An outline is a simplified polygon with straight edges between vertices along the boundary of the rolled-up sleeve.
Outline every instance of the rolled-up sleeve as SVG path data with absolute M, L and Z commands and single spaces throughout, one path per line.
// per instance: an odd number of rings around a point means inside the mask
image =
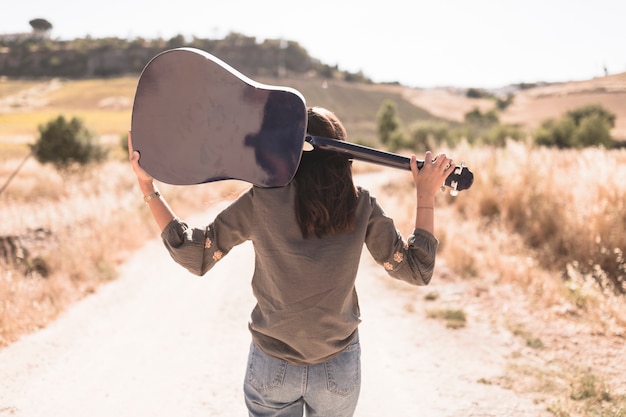
M 406 241 L 395 226 L 393 220 L 385 215 L 381 208 L 374 202 L 374 206 L 368 227 L 366 238 L 366 245 L 376 262 L 382 266 L 390 276 L 404 281 L 414 285 L 427 285 L 431 280 L 434 270 L 436 254 L 438 246 L 438 240 L 430 232 L 416 228 Z
M 202 275 L 211 268 L 212 265 L 207 265 L 205 258 L 205 249 L 206 231 L 199 228 L 191 228 L 184 222 L 179 219 L 174 219 L 166 226 L 161 235 L 164 244 L 173 259 L 192 273 L 198 275 Z
M 174 260 L 190 272 L 196 275 L 203 275 L 208 271 L 235 246 L 249 239 L 251 226 L 253 220 L 252 209 L 252 192 L 247 192 L 239 198 L 217 216 L 214 221 L 204 228 L 191 227 L 185 222 L 177 218 L 173 219 L 162 231 L 161 237 L 166 248 Z

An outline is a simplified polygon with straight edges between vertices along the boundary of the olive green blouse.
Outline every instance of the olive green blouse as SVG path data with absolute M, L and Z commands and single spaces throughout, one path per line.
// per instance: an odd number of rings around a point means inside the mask
M 252 187 L 225 209 L 205 228 L 192 228 L 179 219 L 173 219 L 162 232 L 162 238 L 173 259 L 194 274 L 203 275 L 235 246 L 249 240 L 253 243 L 255 254 L 255 269 L 252 278 L 252 289 L 258 303 L 252 311 L 249 327 L 254 343 L 267 354 L 294 364 L 304 365 L 322 363 L 337 355 L 348 346 L 356 333 L 360 315 L 355 283 L 360 258 L 364 243 L 374 259 L 393 277 L 415 285 L 427 285 L 432 277 L 438 241 L 431 233 L 418 228 L 405 240 L 368 190 L 359 187 L 356 226 L 353 231 L 326 236 L 303 238 L 294 213 L 295 186 L 291 184 L 281 188 L 266 188 Z

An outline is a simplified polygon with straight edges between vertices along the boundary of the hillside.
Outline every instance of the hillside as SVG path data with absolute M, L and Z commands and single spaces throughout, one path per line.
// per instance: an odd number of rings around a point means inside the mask
M 132 108 L 138 76 L 126 76 L 117 78 L 78 80 L 53 79 L 46 81 L 0 80 L 0 141 L 18 137 L 28 141 L 37 134 L 37 126 L 60 114 L 82 118 L 90 128 L 100 135 L 123 135 L 130 126 Z M 383 100 L 392 100 L 397 103 L 399 116 L 406 123 L 419 118 L 436 118 L 423 109 L 411 104 L 403 96 L 403 88 L 398 86 L 375 85 L 344 81 L 335 79 L 325 80 L 319 78 L 303 76 L 286 79 L 260 78 L 254 80 L 272 85 L 285 85 L 299 90 L 305 97 L 308 105 L 324 106 L 335 111 L 344 122 L 353 141 L 376 143 L 376 116 Z
M 83 118 L 88 126 L 101 135 L 122 135 L 129 128 L 137 75 L 115 78 L 76 80 L 55 79 L 43 81 L 32 81 L 0 79 L 0 141 L 20 139 L 30 141 L 37 133 L 37 126 L 60 114 Z M 344 122 L 353 141 L 376 145 L 376 116 L 383 100 L 392 100 L 397 103 L 400 120 L 406 125 L 418 119 L 442 119 L 457 122 L 463 121 L 464 114 L 477 107 L 484 111 L 494 108 L 494 100 L 467 98 L 464 89 L 441 88 L 427 89 L 409 88 L 397 85 L 381 85 L 352 82 L 335 79 L 328 80 L 317 77 L 300 76 L 288 78 L 260 78 L 256 81 L 274 85 L 284 85 L 297 89 L 305 96 L 308 105 L 320 105 L 334 110 Z M 616 125 L 612 133 L 616 139 L 626 140 L 626 73 L 583 81 L 558 83 L 516 92 L 513 102 L 500 117 L 501 122 L 526 126 L 530 131 L 547 118 L 557 118 L 567 111 L 585 104 L 600 103 L 616 115 Z
M 554 118 L 558 117 L 567 111 L 591 103 L 599 103 L 616 115 L 616 125 L 612 133 L 616 139 L 626 140 L 626 72 L 604 77 L 583 81 L 555 84 L 518 92 L 513 103 L 503 115 L 502 121 L 509 123 L 522 123 L 534 127 L 538 125 L 546 118 Z
M 435 88 L 431 89 L 409 88 L 398 85 L 375 85 L 362 73 L 350 73 L 324 63 L 312 56 L 297 42 L 274 39 L 258 40 L 254 37 L 232 32 L 222 39 L 194 39 L 190 41 L 179 35 L 170 39 L 129 39 L 113 38 L 95 39 L 89 38 L 60 41 L 36 38 L 14 41 L 0 40 L 0 138 L 31 137 L 37 134 L 37 126 L 62 113 L 83 118 L 96 133 L 102 135 L 120 135 L 128 129 L 135 86 L 140 71 L 155 56 L 165 50 L 184 46 L 208 51 L 251 78 L 268 84 L 294 87 L 302 92 L 308 104 L 328 107 L 337 113 L 347 126 L 351 140 L 376 145 L 375 119 L 382 102 L 389 99 L 397 103 L 400 119 L 407 127 L 417 119 L 443 119 L 461 123 L 466 113 L 476 108 L 485 111 L 495 107 L 492 99 L 474 99 L 466 97 L 467 88 Z M 513 102 L 500 116 L 500 122 L 525 126 L 530 133 L 546 118 L 557 118 L 567 111 L 586 104 L 599 103 L 617 116 L 613 137 L 626 141 L 626 72 L 589 80 L 549 84 L 527 89 L 519 89 L 515 86 L 502 86 L 501 91 L 515 89 Z
M 549 118 L 558 118 L 566 112 L 584 105 L 598 103 L 616 115 L 616 125 L 612 132 L 615 139 L 626 140 L 626 73 L 621 73 L 604 77 L 583 81 L 565 82 L 536 87 L 531 89 L 517 91 L 513 102 L 500 117 L 501 122 L 506 123 L 523 125 L 531 129 L 537 128 L 543 120 Z M 461 122 L 465 113 L 476 107 L 483 111 L 493 108 L 493 101 L 488 99 L 471 99 L 466 97 L 463 89 L 442 88 L 440 89 L 407 89 L 404 94 L 405 98 L 415 105 L 425 109 L 435 116 Z
M 611 150 L 593 148 L 566 150 L 533 147 L 511 141 L 501 148 L 462 144 L 453 150 L 455 160 L 464 160 L 476 175 L 471 189 L 454 198 L 446 193 L 438 193 L 436 228 L 440 242 L 437 275 L 430 286 L 412 291 L 403 286 L 373 284 L 377 277 L 361 267 L 363 306 L 377 306 L 364 312 L 364 342 L 368 326 L 373 326 L 364 363 L 373 370 L 368 381 L 383 382 L 380 389 L 364 388 L 405 406 L 396 416 L 419 409 L 431 416 L 467 415 L 537 417 L 542 410 L 558 417 L 624 416 L 626 401 L 624 342 L 626 335 L 626 265 L 625 256 L 626 148 Z M 152 281 L 133 292 L 139 299 L 106 298 L 109 288 L 136 282 L 151 271 L 182 291 L 180 281 L 157 263 L 169 258 L 139 250 L 146 240 L 159 237 L 121 147 L 117 152 L 107 163 L 71 175 L 29 159 L 0 198 L 1 237 L 14 249 L 6 255 L 12 270 L 0 263 L 0 367 L 16 380 L 0 374 L 0 399 L 0 415 L 33 416 L 29 406 L 46 411 L 59 406 L 78 409 L 76 416 L 86 414 L 80 398 L 89 399 L 96 385 L 112 395 L 86 405 L 108 415 L 125 415 L 107 411 L 108 406 L 138 415 L 135 374 L 127 378 L 134 386 L 112 383 L 111 375 L 136 369 L 119 360 L 131 341 L 143 361 L 131 353 L 131 364 L 146 363 L 150 372 L 136 371 L 151 382 L 173 381 L 168 378 L 151 378 L 156 356 L 145 355 L 145 340 L 157 340 L 150 347 L 196 348 L 204 344 L 188 339 L 193 332 L 185 330 L 180 341 L 152 311 L 162 311 L 174 330 L 187 329 L 171 312 L 220 307 L 193 289 L 189 293 L 202 301 L 194 307 L 181 292 L 177 308 L 157 297 L 169 298 L 173 291 Z M 43 81 L 0 79 L 0 179 L 7 179 L 19 168 L 37 132 L 37 126 L 60 114 L 83 117 L 89 127 L 115 144 L 129 127 L 137 75 L 115 78 L 80 80 L 55 79 Z M 258 81 L 295 87 L 307 98 L 307 104 L 331 107 L 345 121 L 351 140 L 376 141 L 375 116 L 384 99 L 395 100 L 404 124 L 421 117 L 459 120 L 475 106 L 490 110 L 494 101 L 468 99 L 462 90 L 425 90 L 301 76 L 281 79 L 267 78 Z M 617 115 L 618 128 L 624 126 L 623 74 L 584 82 L 558 84 L 518 92 L 503 118 L 531 127 L 543 119 L 584 103 L 599 102 Z M 411 231 L 414 224 L 414 195 L 409 173 L 355 162 L 358 183 L 372 189 L 401 229 Z M 159 186 L 182 218 L 204 212 L 217 202 L 226 202 L 242 191 L 242 183 L 230 182 L 189 187 Z M 85 327 L 64 319 L 66 311 L 82 300 L 102 306 L 98 311 L 73 310 Z M 214 320 L 222 331 L 217 350 L 229 349 L 230 321 Z M 168 395 L 148 391 L 149 402 L 167 398 L 174 392 L 193 399 L 188 390 L 167 388 Z M 191 285 L 222 285 L 233 295 L 232 280 L 195 280 Z M 136 251 L 142 260 L 125 279 L 126 263 Z M 129 326 L 128 311 L 150 320 Z M 168 362 L 178 378 L 194 381 L 173 362 Z M 384 382 L 395 378 L 412 390 L 401 390 Z M 51 350 L 32 352 L 29 340 Z M 209 405 L 204 388 L 201 397 L 205 416 Z M 428 387 L 415 389 L 415 381 L 426 381 Z M 364 395 L 377 408 L 378 396 Z M 18 249 L 31 252 L 25 263 Z M 79 370 L 66 366 L 70 357 Z M 219 297 L 235 307 L 232 297 Z M 210 386 L 224 386 L 223 381 L 206 383 Z M 222 388 L 216 398 L 227 401 Z M 116 314 L 121 321 L 106 320 Z M 209 369 L 207 375 L 222 375 Z

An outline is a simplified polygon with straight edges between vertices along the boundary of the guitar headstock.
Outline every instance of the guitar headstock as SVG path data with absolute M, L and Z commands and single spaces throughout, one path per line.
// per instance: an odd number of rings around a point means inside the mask
M 465 190 L 470 188 L 473 183 L 474 176 L 471 170 L 465 166 L 463 161 L 460 166 L 456 166 L 453 171 L 446 179 L 444 185 L 450 188 L 450 194 L 455 197 L 460 191 Z

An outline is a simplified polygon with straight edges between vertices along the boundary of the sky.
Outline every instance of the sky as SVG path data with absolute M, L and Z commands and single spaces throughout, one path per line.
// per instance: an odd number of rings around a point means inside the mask
M 29 32 L 32 18 L 44 18 L 53 25 L 50 37 L 63 40 L 86 37 L 158 38 L 168 39 L 177 35 L 213 39 L 222 38 L 232 32 L 254 37 L 260 42 L 266 39 L 282 39 L 298 42 L 310 55 L 326 64 L 351 72 L 361 71 L 375 82 L 397 82 L 413 87 L 497 88 L 516 83 L 553 82 L 584 80 L 609 74 L 626 72 L 626 0 L 377 0 L 309 0 L 305 2 L 294 0 L 182 0 L 143 2 L 131 0 L 111 0 L 92 2 L 72 0 L 20 0 L 0 8 L 0 33 Z

